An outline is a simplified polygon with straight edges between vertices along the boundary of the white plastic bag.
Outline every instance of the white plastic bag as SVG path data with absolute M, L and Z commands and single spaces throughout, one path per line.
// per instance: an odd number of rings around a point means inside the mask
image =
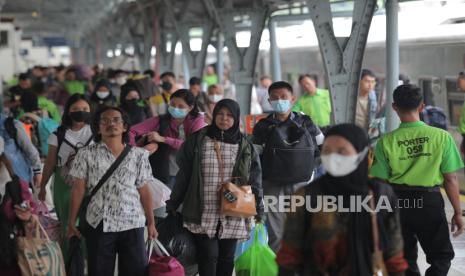
M 154 181 L 151 181 L 149 185 L 151 191 L 152 197 L 152 202 L 153 208 L 154 210 L 164 206 L 166 206 L 166 201 L 170 198 L 171 190 L 163 183 L 159 180 L 155 178 L 154 177 Z

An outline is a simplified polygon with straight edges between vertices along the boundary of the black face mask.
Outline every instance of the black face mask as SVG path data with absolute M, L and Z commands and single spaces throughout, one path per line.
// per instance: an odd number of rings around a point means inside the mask
M 87 122 L 90 118 L 91 114 L 90 112 L 82 111 L 77 111 L 75 112 L 71 112 L 70 115 L 71 119 L 76 122 Z
M 166 81 L 162 82 L 161 86 L 164 91 L 170 91 L 172 87 L 172 84 L 169 82 L 164 82 Z
M 133 110 L 138 108 L 139 106 L 138 104 L 139 100 L 137 99 L 133 99 L 129 100 L 126 100 L 125 105 L 127 108 Z

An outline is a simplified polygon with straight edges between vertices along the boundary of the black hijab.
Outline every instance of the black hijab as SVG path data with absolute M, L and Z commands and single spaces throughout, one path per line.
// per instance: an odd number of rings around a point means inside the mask
M 373 275 L 372 268 L 373 240 L 366 237 L 372 236 L 371 215 L 362 208 L 362 212 L 355 212 L 349 213 L 349 220 L 347 240 L 349 244 L 349 260 L 351 271 L 351 275 L 358 276 Z M 323 193 L 333 195 L 341 195 L 344 200 L 344 206 L 348 206 L 350 202 L 350 195 L 356 195 L 365 196 L 369 194 L 368 177 L 368 155 L 366 155 L 355 171 L 346 176 L 340 177 L 334 177 L 327 173 L 321 178 Z M 348 140 L 354 147 L 358 153 L 362 152 L 369 144 L 368 136 L 364 130 L 353 124 L 341 124 L 330 128 L 326 134 L 326 138 L 332 136 L 340 136 Z
M 366 155 L 355 171 L 346 176 L 340 177 L 334 177 L 327 173 L 324 177 L 327 178 L 328 184 L 324 186 L 328 189 L 324 192 L 335 195 L 364 195 L 368 194 L 368 155 Z M 325 137 L 336 136 L 342 137 L 349 141 L 354 147 L 357 153 L 361 153 L 369 144 L 369 139 L 367 133 L 359 127 L 353 124 L 340 124 L 329 129 L 325 135 Z
M 111 89 L 111 85 L 110 82 L 105 79 L 100 79 L 96 84 L 93 92 L 90 98 L 91 101 L 99 103 L 102 103 L 109 100 L 113 100 L 114 97 Z M 109 93 L 107 97 L 103 99 L 99 98 L 97 95 L 98 90 L 102 87 L 106 87 L 108 89 Z
M 208 128 L 207 132 L 207 136 L 211 138 L 231 144 L 238 144 L 241 139 L 240 126 L 239 128 L 240 122 L 240 108 L 237 102 L 233 100 L 229 99 L 223 99 L 216 104 L 213 111 L 212 120 L 212 124 Z M 234 118 L 234 123 L 232 127 L 225 131 L 220 130 L 215 122 L 215 118 L 219 112 L 225 106 L 232 114 Z

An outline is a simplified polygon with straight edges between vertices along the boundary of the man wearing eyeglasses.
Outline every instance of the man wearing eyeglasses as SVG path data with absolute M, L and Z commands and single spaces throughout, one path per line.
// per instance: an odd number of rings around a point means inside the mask
M 76 156 L 69 174 L 75 179 L 72 189 L 68 227 L 68 238 L 82 235 L 79 230 L 84 231 L 82 225 L 88 225 L 83 233 L 86 239 L 88 262 L 88 275 L 114 275 L 115 260 L 118 253 L 119 275 L 145 275 L 148 262 L 145 248 L 144 235 L 144 226 L 147 225 L 148 234 L 150 239 L 154 239 L 158 236 L 155 226 L 154 218 L 152 214 L 152 204 L 149 183 L 154 181 L 148 158 L 149 152 L 141 148 L 126 148 L 129 140 L 129 130 L 128 117 L 121 109 L 113 107 L 106 107 L 96 112 L 92 128 L 96 143 L 80 150 Z M 87 189 L 91 194 L 94 188 L 97 192 L 88 202 L 84 224 L 82 220 L 78 231 L 75 222 Z M 102 176 L 110 174 L 107 179 Z M 108 169 L 114 166 L 114 170 Z M 101 181 L 102 177 L 107 181 Z

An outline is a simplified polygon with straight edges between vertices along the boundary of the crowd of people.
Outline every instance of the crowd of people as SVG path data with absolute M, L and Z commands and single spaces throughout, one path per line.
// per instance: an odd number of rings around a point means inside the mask
M 394 103 L 392 107 L 402 120 L 398 130 L 382 135 L 374 147 L 368 132 L 377 118 L 382 117 L 379 96 L 375 91 L 376 75 L 370 70 L 362 70 L 355 114 L 355 124 L 331 125 L 332 109 L 330 90 L 319 88 L 315 75 L 303 74 L 298 79 L 302 94 L 298 99 L 294 87 L 285 81 L 273 81 L 269 76 L 262 76 L 256 89 L 257 104 L 266 116 L 254 125 L 252 136 L 244 135 L 241 109 L 235 99 L 234 86 L 227 80 L 220 84 L 213 66 L 207 66 L 205 76 L 192 77 L 187 88 L 180 84 L 173 72 L 163 72 L 157 81 L 153 71 L 131 72 L 93 67 L 90 71 L 83 67 L 36 67 L 11 82 L 5 94 L 4 111 L 0 116 L 0 237 L 0 275 L 20 275 L 16 254 L 15 238 L 32 230 L 35 200 L 45 202 L 52 190 L 52 207 L 61 225 L 61 250 L 65 261 L 70 257 L 69 238 L 78 236 L 85 245 L 88 275 L 114 275 L 117 255 L 119 275 L 146 275 L 148 263 L 144 232 L 150 240 L 158 237 L 157 220 L 167 216 L 182 216 L 182 226 L 193 236 L 199 276 L 213 275 L 224 276 L 233 274 L 236 247 L 239 243 L 248 240 L 255 224 L 266 224 L 269 246 L 275 253 L 280 275 L 420 275 L 417 263 L 417 242 L 422 246 L 429 264 L 427 275 L 447 275 L 454 255 L 440 187 L 444 187 L 454 211 L 451 223 L 454 237 L 460 235 L 464 229 L 456 171 L 464 167 L 460 153 L 452 137 L 448 132 L 421 122 L 420 116 L 425 106 L 420 88 L 405 81 L 393 91 Z M 337 196 L 343 206 L 348 208 L 351 196 L 373 196 L 375 206 L 384 200 L 396 208 L 374 214 L 365 210 L 354 212 L 322 211 L 310 212 L 306 204 L 296 205 L 293 212 L 267 207 L 270 201 L 296 196 Z M 236 216 L 224 213 L 223 197 L 233 202 L 239 199 L 232 192 L 218 193 L 225 183 L 250 189 L 253 195 L 255 216 Z M 171 190 L 170 199 L 166 201 L 166 215 L 154 216 L 152 187 L 158 179 Z M 26 198 L 23 191 L 16 200 L 7 185 L 27 183 L 35 195 Z M 425 206 L 406 208 L 398 207 L 399 201 L 421 201 Z M 4 212 L 9 197 L 13 198 L 14 212 L 13 218 Z M 458 87 L 465 92 L 465 73 L 458 76 Z M 465 112 L 463 112 L 459 130 L 465 136 Z

